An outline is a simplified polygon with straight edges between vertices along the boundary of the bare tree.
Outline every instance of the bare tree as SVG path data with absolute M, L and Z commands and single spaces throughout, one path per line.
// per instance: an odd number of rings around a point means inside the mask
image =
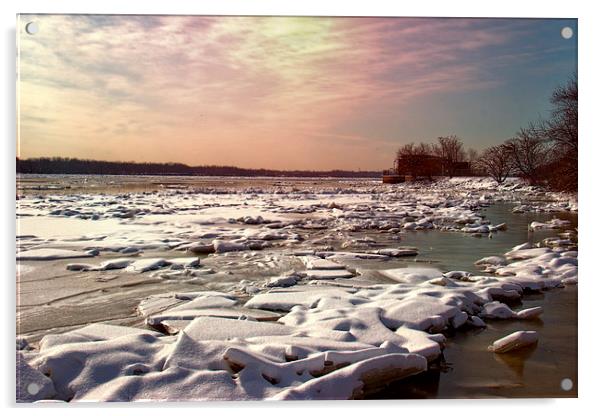
M 463 144 L 457 136 L 452 135 L 438 138 L 438 143 L 435 147 L 436 155 L 440 157 L 443 165 L 444 173 L 450 177 L 454 177 L 454 167 L 456 163 L 464 161 L 466 157 L 466 154 L 463 148 Z
M 555 155 L 549 167 L 548 184 L 556 189 L 571 191 L 577 190 L 578 182 L 578 89 L 576 76 L 573 76 L 566 85 L 558 87 L 553 93 L 550 101 L 554 108 L 551 114 L 551 118 L 541 124 L 545 136 L 550 142 Z
M 498 184 L 502 184 L 512 172 L 512 164 L 509 158 L 508 148 L 504 145 L 497 145 L 484 150 L 481 156 L 476 163 L 477 167 L 483 171 L 489 176 L 493 178 Z
M 552 94 L 550 101 L 553 107 L 550 118 L 546 120 L 540 120 L 519 131 L 514 139 L 510 140 L 507 144 L 514 166 L 520 174 L 531 182 L 545 184 L 555 189 L 567 191 L 576 191 L 578 184 L 578 92 L 576 75 L 565 84 L 556 88 Z
M 550 147 L 543 134 L 543 131 L 539 125 L 532 124 L 525 128 L 521 128 L 514 138 L 507 140 L 504 144 L 511 163 L 516 172 L 525 178 L 532 184 L 538 183 L 542 178 L 543 170 L 550 161 Z
M 553 93 L 550 102 L 554 107 L 550 119 L 545 123 L 546 133 L 558 149 L 566 152 L 573 153 L 576 158 L 578 147 L 578 90 L 576 77 L 574 75 L 567 84 L 556 88 Z

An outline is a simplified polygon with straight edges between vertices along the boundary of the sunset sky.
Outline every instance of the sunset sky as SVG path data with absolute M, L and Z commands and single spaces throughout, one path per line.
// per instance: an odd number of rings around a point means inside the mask
M 468 146 L 480 149 L 511 137 L 518 128 L 549 112 L 548 98 L 554 87 L 565 82 L 577 69 L 577 20 L 389 18 L 244 17 L 21 15 L 17 28 L 19 43 L 19 82 L 18 87 L 19 157 L 58 156 L 127 161 L 180 162 L 192 165 L 233 165 L 252 168 L 380 170 L 391 166 L 396 148 L 407 142 L 435 140 L 439 135 L 457 134 Z M 25 33 L 25 25 L 34 20 L 40 29 L 34 36 Z M 560 31 L 571 26 L 575 36 L 565 40 Z

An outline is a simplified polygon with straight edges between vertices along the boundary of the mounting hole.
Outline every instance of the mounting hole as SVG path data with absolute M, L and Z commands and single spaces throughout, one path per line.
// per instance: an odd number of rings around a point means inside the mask
M 33 35 L 39 32 L 39 27 L 37 23 L 35 22 L 30 22 L 25 25 L 25 30 L 29 35 Z
M 573 36 L 573 31 L 571 27 L 563 27 L 561 31 L 561 36 L 565 39 L 571 39 Z
M 564 378 L 563 380 L 562 378 L 560 385 L 562 390 L 567 391 L 568 391 L 572 390 L 573 386 L 573 383 L 571 379 L 569 378 Z
M 36 383 L 29 383 L 27 387 L 27 392 L 31 395 L 36 395 L 40 390 L 40 386 Z

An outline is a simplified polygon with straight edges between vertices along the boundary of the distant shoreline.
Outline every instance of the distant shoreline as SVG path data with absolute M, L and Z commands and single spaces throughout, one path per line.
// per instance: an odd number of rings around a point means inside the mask
M 382 172 L 378 171 L 357 171 L 339 170 L 321 171 L 299 170 L 254 169 L 229 166 L 190 166 L 179 163 L 154 163 L 118 162 L 61 158 L 44 158 L 16 159 L 16 174 L 34 174 L 49 175 L 53 174 L 66 175 L 108 175 L 125 176 L 129 175 L 150 176 L 188 176 L 193 177 L 204 176 L 227 177 L 286 177 L 315 178 L 381 178 Z

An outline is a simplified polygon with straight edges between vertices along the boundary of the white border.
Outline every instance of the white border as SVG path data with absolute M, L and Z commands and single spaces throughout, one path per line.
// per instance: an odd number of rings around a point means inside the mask
M 476 1 L 419 1 L 349 0 L 345 1 L 309 0 L 251 0 L 189 1 L 184 0 L 154 1 L 134 1 L 112 0 L 92 1 L 58 0 L 48 1 L 22 0 L 17 3 L 2 2 L 3 58 L 1 68 L 4 97 L 1 111 L 3 134 L 2 193 L 4 197 L 2 207 L 3 234 L 1 256 L 4 305 L 5 333 L 2 339 L 2 405 L 11 407 L 14 396 L 14 278 L 15 222 L 14 218 L 15 92 L 15 31 L 16 13 L 193 14 L 300 15 L 454 16 L 489 17 L 553 17 L 578 18 L 579 53 L 580 119 L 581 138 L 580 151 L 580 221 L 582 225 L 580 235 L 579 345 L 579 400 L 451 400 L 343 403 L 321 402 L 287 404 L 279 403 L 235 403 L 200 405 L 131 406 L 127 408 L 153 414 L 169 411 L 165 406 L 175 408 L 171 411 L 188 413 L 213 412 L 264 414 L 266 410 L 305 415 L 316 410 L 337 411 L 354 414 L 365 414 L 375 407 L 377 412 L 430 412 L 445 415 L 459 413 L 513 414 L 527 410 L 549 414 L 576 414 L 597 408 L 596 402 L 602 395 L 599 391 L 601 368 L 597 349 L 601 346 L 597 310 L 602 279 L 597 266 L 595 235 L 600 235 L 600 227 L 596 221 L 600 184 L 599 164 L 602 153 L 600 131 L 600 83 L 600 41 L 602 37 L 602 17 L 594 2 L 562 1 L 552 0 L 537 2 L 521 0 L 507 0 L 498 2 Z M 107 405 L 101 408 L 85 405 L 69 409 L 92 415 L 110 412 L 121 413 L 125 411 L 125 405 Z M 9 411 L 22 415 L 36 410 L 29 406 L 13 407 Z M 45 413 L 60 414 L 67 410 L 63 406 L 37 409 Z

